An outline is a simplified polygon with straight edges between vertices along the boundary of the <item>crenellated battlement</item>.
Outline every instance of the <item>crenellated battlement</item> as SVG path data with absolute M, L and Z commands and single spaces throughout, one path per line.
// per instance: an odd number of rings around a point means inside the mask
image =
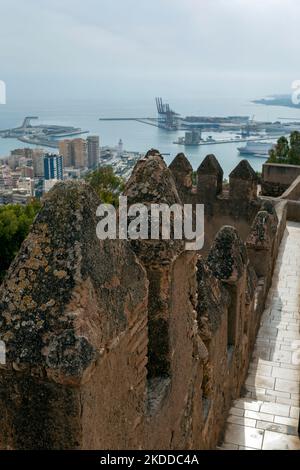
M 240 395 L 271 279 L 274 262 L 285 225 L 286 209 L 283 200 L 278 205 L 257 197 L 257 178 L 250 166 L 242 161 L 231 174 L 229 195 L 222 191 L 223 171 L 214 156 L 208 155 L 197 170 L 197 185 L 193 185 L 193 170 L 185 156 L 180 153 L 168 168 L 158 151 L 152 149 L 136 166 L 124 190 L 129 203 L 174 203 L 199 202 L 208 207 L 205 217 L 205 248 L 199 251 L 186 251 L 182 240 L 99 240 L 96 235 L 98 197 L 86 183 L 59 183 L 48 194 L 29 234 L 0 288 L 0 340 L 5 341 L 8 361 L 0 368 L 0 441 L 3 449 L 203 449 L 214 448 L 218 443 L 232 398 Z
M 207 253 L 210 245 L 218 230 L 224 225 L 231 225 L 236 227 L 243 241 L 247 240 L 251 225 L 255 217 L 263 202 L 258 196 L 258 191 L 257 186 L 258 180 L 256 174 L 250 165 L 247 160 L 241 160 L 237 166 L 232 171 L 229 176 L 229 189 L 223 189 L 223 171 L 218 161 L 215 156 L 211 154 L 206 156 L 199 166 L 195 174 L 196 180 L 194 185 L 191 184 L 191 167 L 187 159 L 183 154 L 179 154 L 169 166 L 174 178 L 177 190 L 181 197 L 183 203 L 204 204 L 206 228 L 205 233 L 205 243 L 203 253 Z M 188 185 L 184 182 L 189 181 Z
M 257 198 L 257 187 L 258 177 L 247 160 L 241 160 L 237 166 L 232 171 L 229 176 L 229 195 L 223 192 L 223 170 L 215 156 L 212 154 L 206 156 L 199 166 L 196 172 L 196 184 L 193 186 L 192 179 L 193 170 L 188 160 L 183 153 L 179 153 L 169 166 L 174 178 L 177 189 L 182 196 L 183 202 L 187 202 L 192 198 L 194 202 L 210 204 L 216 201 L 220 197 L 228 197 L 234 201 L 239 200 L 249 202 Z

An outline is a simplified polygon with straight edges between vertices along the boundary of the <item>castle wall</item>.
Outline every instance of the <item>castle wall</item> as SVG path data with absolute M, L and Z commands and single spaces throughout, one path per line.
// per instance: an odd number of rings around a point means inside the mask
M 291 220 L 296 222 L 300 222 L 300 202 L 296 201 L 288 201 L 288 217 L 287 215 L 288 220 Z
M 299 201 L 300 199 L 300 174 L 292 183 L 288 188 L 281 196 L 282 199 L 285 199 Z
M 144 431 L 144 417 L 146 413 L 146 404 L 147 346 L 148 340 L 146 310 L 143 316 L 132 319 L 122 337 L 116 337 L 112 346 L 101 358 L 90 380 L 78 390 L 81 406 L 80 423 L 82 427 L 79 448 L 84 449 L 121 449 L 138 448 L 141 444 Z
M 158 377 L 152 381 L 151 397 L 153 401 L 148 409 L 148 416 L 145 436 L 143 444 L 144 448 L 162 449 L 179 449 L 202 448 L 201 386 L 203 374 L 203 359 L 207 353 L 206 349 L 198 335 L 195 310 L 197 287 L 195 279 L 195 265 L 196 259 L 195 255 L 183 253 L 173 264 L 170 281 L 171 291 L 170 303 L 169 338 L 171 357 L 171 363 L 170 374 L 168 378 Z M 158 390 L 161 385 L 163 390 Z
M 279 197 L 283 194 L 300 174 L 300 167 L 297 165 L 288 165 L 282 164 L 264 163 L 262 169 L 261 192 L 263 196 Z
M 223 171 L 219 163 L 214 155 L 207 155 L 200 165 L 196 173 L 196 185 L 193 187 L 191 175 L 191 167 L 187 159 L 183 154 L 179 154 L 172 162 L 169 167 L 173 175 L 177 190 L 183 204 L 204 204 L 205 224 L 205 235 L 204 246 L 200 253 L 205 256 L 208 252 L 215 236 L 223 225 L 231 225 L 237 229 L 242 240 L 246 241 L 253 220 L 262 203 L 261 199 L 257 198 L 257 176 L 246 160 L 242 160 L 230 176 L 229 188 L 229 192 L 226 193 L 222 191 L 222 185 Z M 189 180 L 189 184 L 185 183 Z
M 30 232 L 0 288 L 0 339 L 6 342 L 8 362 L 0 367 L 0 441 L 2 449 L 214 449 L 221 437 L 231 400 L 241 393 L 285 223 L 287 201 L 272 202 L 257 198 L 254 175 L 245 163 L 233 175 L 233 187 L 239 187 L 244 200 L 220 194 L 220 183 L 216 184 L 214 193 L 208 193 L 206 221 L 209 238 L 206 249 L 199 252 L 185 251 L 182 240 L 98 240 L 96 234 L 98 198 L 87 185 L 74 182 L 57 184 L 49 194 Z M 154 151 L 136 166 L 125 190 L 129 202 L 182 203 L 182 199 L 207 202 L 192 186 L 191 180 L 178 173 L 174 179 L 171 170 L 167 168 L 160 155 Z M 217 172 L 216 181 L 220 182 L 220 169 L 210 157 L 206 163 L 211 174 Z M 186 171 L 191 172 L 181 156 L 180 163 Z M 205 177 L 205 164 L 201 174 Z

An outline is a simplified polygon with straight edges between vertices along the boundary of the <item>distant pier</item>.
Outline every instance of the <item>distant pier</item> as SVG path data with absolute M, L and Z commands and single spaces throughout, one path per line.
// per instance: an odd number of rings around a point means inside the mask
M 54 139 L 64 138 L 88 133 L 90 131 L 84 131 L 80 128 L 76 128 L 71 126 L 49 125 L 32 125 L 31 123 L 32 119 L 37 120 L 38 116 L 26 116 L 22 125 L 18 127 L 0 131 L 0 136 L 3 138 L 13 138 L 25 143 L 53 148 L 59 148 L 59 141 Z

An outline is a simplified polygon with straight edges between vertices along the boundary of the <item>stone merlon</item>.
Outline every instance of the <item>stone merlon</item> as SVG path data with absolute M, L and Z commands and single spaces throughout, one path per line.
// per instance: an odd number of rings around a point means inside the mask
M 236 229 L 230 226 L 223 226 L 217 234 L 209 253 L 208 258 L 208 264 L 211 270 L 216 277 L 224 282 L 233 283 L 237 281 L 240 278 L 247 263 L 247 252 L 244 244 L 240 238 Z
M 183 192 L 183 199 L 186 192 L 191 191 L 193 184 L 193 169 L 190 163 L 186 157 L 183 153 L 179 153 L 172 162 L 169 166 L 174 178 L 177 187 L 178 193 L 181 195 Z
M 129 180 L 128 181 L 124 193 L 128 199 L 128 204 L 139 203 L 166 203 L 171 205 L 175 203 L 180 204 L 182 203 L 178 194 L 173 176 L 170 170 L 166 165 L 161 155 L 153 152 L 148 154 L 146 157 L 138 161 Z
M 42 208 L 35 221 L 30 234 L 22 246 L 17 258 L 13 263 L 0 289 L 0 339 L 5 341 L 7 350 L 7 363 L 4 370 L 14 369 L 21 371 L 27 369 L 33 371 L 34 375 L 46 375 L 54 381 L 75 383 L 83 381 L 102 351 L 110 347 L 110 342 L 124 330 L 129 320 L 128 315 L 144 307 L 147 285 L 144 271 L 125 241 L 100 241 L 96 236 L 96 209 L 100 202 L 97 196 L 87 184 L 68 182 L 57 184 L 47 197 Z
M 250 180 L 257 181 L 258 179 L 257 175 L 247 160 L 244 159 L 233 169 L 229 175 L 229 178 L 232 178 L 246 180 Z

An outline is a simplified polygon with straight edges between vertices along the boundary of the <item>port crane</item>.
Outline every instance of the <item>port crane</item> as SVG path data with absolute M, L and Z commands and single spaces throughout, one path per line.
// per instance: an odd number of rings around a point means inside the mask
M 172 130 L 177 130 L 179 127 L 179 123 L 180 115 L 171 109 L 169 103 L 163 103 L 162 98 L 158 97 L 156 99 L 156 104 L 158 116 L 156 117 L 129 117 L 107 118 L 107 117 L 98 119 L 101 121 L 135 121 L 171 131 Z
M 171 130 L 177 130 L 179 126 L 179 124 L 178 119 L 180 115 L 172 110 L 171 109 L 168 103 L 163 104 L 162 98 L 157 97 L 156 99 L 156 103 L 158 115 L 158 119 L 159 127 L 160 127 Z

